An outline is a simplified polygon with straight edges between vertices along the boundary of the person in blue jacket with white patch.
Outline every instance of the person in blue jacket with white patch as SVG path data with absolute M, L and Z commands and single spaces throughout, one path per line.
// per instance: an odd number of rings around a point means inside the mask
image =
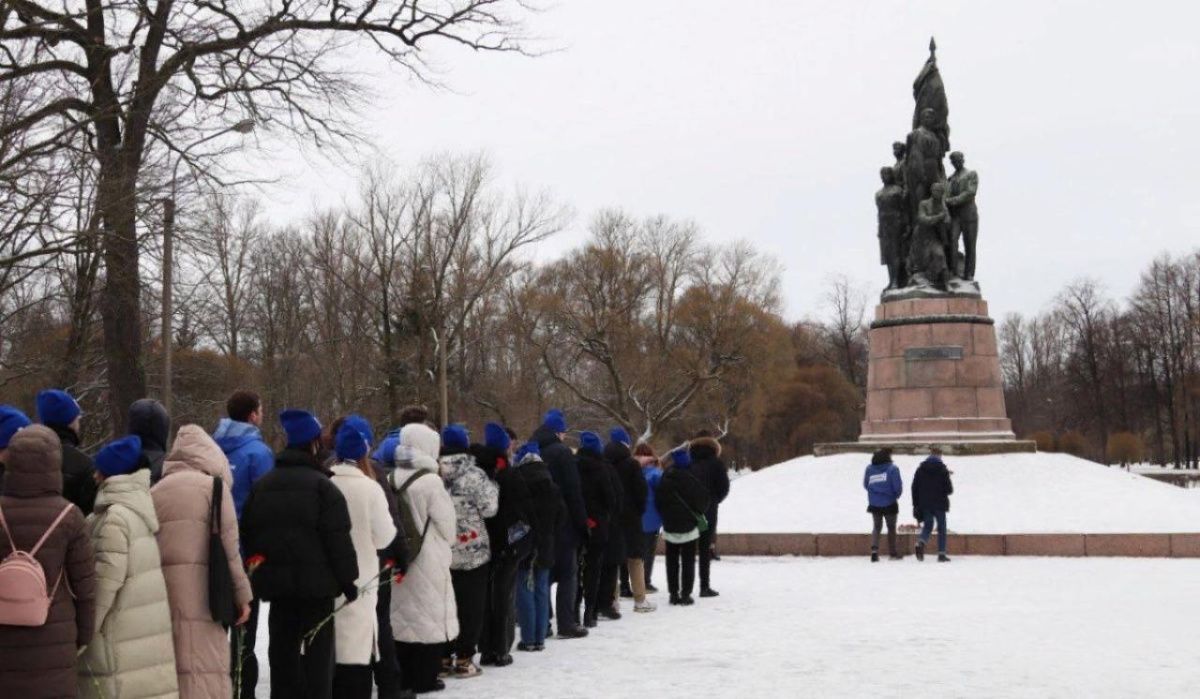
M 228 418 L 222 418 L 213 436 L 214 440 L 226 456 L 230 463 L 233 482 L 231 487 L 237 518 L 241 521 L 244 506 L 256 482 L 274 468 L 274 453 L 263 440 L 260 429 L 263 418 L 263 408 L 260 396 L 253 391 L 239 390 L 231 395 L 226 404 Z M 240 667 L 237 655 L 241 653 L 241 697 L 253 697 L 258 677 L 258 665 L 254 650 L 259 613 L 259 599 L 251 601 L 251 614 L 239 639 L 237 633 L 232 636 L 232 668 Z
M 903 482 L 898 468 L 892 461 L 891 450 L 881 449 L 873 454 L 871 463 L 865 470 L 863 484 L 868 494 L 868 512 L 872 514 L 873 524 L 871 546 L 871 562 L 879 562 L 879 543 L 883 522 L 887 522 L 889 557 L 893 560 L 899 560 L 903 557 L 898 553 L 896 530 L 898 511 L 898 501 L 903 492 Z

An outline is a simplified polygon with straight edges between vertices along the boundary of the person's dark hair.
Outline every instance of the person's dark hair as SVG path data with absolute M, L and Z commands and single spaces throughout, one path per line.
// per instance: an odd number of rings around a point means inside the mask
M 226 410 L 229 418 L 238 422 L 247 422 L 251 414 L 258 410 L 262 404 L 261 397 L 257 393 L 247 390 L 238 390 L 231 395 L 227 401 Z
M 510 427 L 504 427 L 506 433 L 509 437 L 512 443 L 516 444 L 519 440 L 518 435 L 515 430 Z
M 892 459 L 892 450 L 885 448 L 875 451 L 872 457 L 872 465 L 880 465 L 890 463 Z
M 400 414 L 399 418 L 401 427 L 411 424 L 424 424 L 428 423 L 429 417 L 429 411 L 427 407 L 422 405 L 411 405 L 404 408 Z

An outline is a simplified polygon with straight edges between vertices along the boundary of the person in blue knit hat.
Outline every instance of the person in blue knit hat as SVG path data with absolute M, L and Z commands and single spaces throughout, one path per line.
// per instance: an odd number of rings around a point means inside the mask
M 558 637 L 565 639 L 584 638 L 589 631 L 580 624 L 576 611 L 579 599 L 578 584 L 578 558 L 581 548 L 589 536 L 587 508 L 584 502 L 576 456 L 563 441 L 568 428 L 564 413 L 557 409 L 551 409 L 545 415 L 541 425 L 533 434 L 530 441 L 538 443 L 541 456 L 561 493 L 566 507 L 566 514 L 556 538 L 555 567 L 550 577 L 557 586 L 555 597 L 555 618 L 558 625 Z
M 243 548 L 254 572 L 251 581 L 256 596 L 271 603 L 268 622 L 270 671 L 273 695 L 330 699 L 333 695 L 335 659 L 335 625 L 327 624 L 317 635 L 303 643 L 306 634 L 332 613 L 335 599 L 340 595 L 351 601 L 358 598 L 359 560 L 351 536 L 351 520 L 347 501 L 319 462 L 322 426 L 315 416 L 305 410 L 288 409 L 278 415 L 288 445 L 275 456 L 275 467 L 258 481 L 245 504 L 242 517 Z M 358 448 L 365 449 L 365 440 L 357 433 Z
M 555 558 L 558 548 L 556 538 L 565 518 L 565 506 L 561 494 L 540 454 L 540 448 L 536 441 L 529 441 L 517 450 L 511 471 L 519 475 L 529 494 L 529 503 L 522 520 L 531 527 L 525 538 L 531 539 L 530 554 L 520 561 L 517 575 L 516 604 L 521 640 L 517 645 L 518 650 L 526 652 L 542 652 L 548 631 L 550 607 L 550 574 L 556 563 Z
M 512 439 L 504 426 L 494 422 L 485 424 L 483 443 L 470 446 L 477 466 L 495 482 L 499 492 L 498 508 L 495 515 L 485 520 L 490 546 L 491 557 L 489 562 L 485 612 L 479 642 L 480 666 L 506 666 L 514 662 L 510 653 L 513 642 L 513 603 L 517 580 L 518 563 L 530 553 L 532 541 L 528 519 L 528 489 L 522 486 L 522 474 L 512 467 Z
M 611 595 L 601 593 L 601 589 L 605 584 L 606 555 L 614 519 L 619 510 L 622 496 L 616 474 L 603 457 L 603 447 L 600 437 L 594 432 L 585 431 L 580 434 L 580 448 L 576 455 L 583 495 L 587 512 L 590 534 L 584 548 L 582 599 L 584 627 L 594 628 L 600 615 L 613 619 L 619 618 L 620 614 L 611 608 Z M 616 583 L 616 567 L 613 566 L 612 585 L 615 589 Z M 603 597 L 606 604 L 600 605 Z
M 642 527 L 642 519 L 646 508 L 647 494 L 647 485 L 640 463 L 633 457 L 633 441 L 624 427 L 617 427 L 610 430 L 608 444 L 605 448 L 605 458 L 620 482 L 623 498 L 620 514 L 614 524 L 614 537 L 621 539 L 622 549 L 616 552 L 611 546 L 610 551 L 621 555 L 620 567 L 621 581 L 620 587 L 621 595 L 634 598 L 634 612 L 645 613 L 655 611 L 656 606 L 646 599 L 644 559 L 645 555 L 645 538 Z M 612 606 L 617 606 L 614 598 Z
M 87 520 L 95 552 L 97 585 L 96 636 L 80 658 L 79 696 L 174 696 L 178 691 L 171 612 L 157 538 L 159 522 L 149 488 L 151 475 L 148 462 L 143 459 L 141 438 L 131 434 L 108 443 L 96 454 L 95 463 L 99 486 L 93 514 Z
M 667 573 L 670 604 L 688 606 L 695 603 L 691 595 L 695 582 L 697 543 L 701 534 L 701 528 L 708 528 L 704 516 L 709 504 L 709 495 L 701 481 L 691 472 L 692 462 L 688 447 L 684 446 L 671 452 L 668 457 L 669 464 L 659 484 L 656 499 L 656 504 L 663 521 L 664 539 L 666 543 Z
M 95 470 L 92 460 L 80 448 L 80 428 L 82 412 L 79 405 L 68 392 L 57 389 L 49 389 L 39 392 L 36 401 L 38 421 L 55 432 L 62 444 L 63 497 L 78 506 L 85 515 L 92 512 L 97 490 L 97 486 L 94 478 Z
M 10 441 L 17 431 L 31 424 L 27 416 L 20 410 L 10 405 L 0 405 L 0 493 L 3 493 L 3 488 L 6 452 Z

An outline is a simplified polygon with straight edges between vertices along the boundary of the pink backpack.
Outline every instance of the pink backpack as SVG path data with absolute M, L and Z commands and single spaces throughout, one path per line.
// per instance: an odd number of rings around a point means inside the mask
M 63 575 L 62 568 L 52 591 L 48 590 L 45 572 L 35 556 L 50 535 L 75 505 L 68 504 L 29 552 L 20 551 L 13 541 L 9 527 L 0 509 L 0 525 L 5 530 L 12 552 L 0 562 L 0 625 L 37 627 L 45 624 L 51 604 Z

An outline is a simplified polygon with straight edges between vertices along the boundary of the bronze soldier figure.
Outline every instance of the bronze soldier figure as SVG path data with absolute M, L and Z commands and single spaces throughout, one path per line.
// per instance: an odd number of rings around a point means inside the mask
M 978 188 L 978 177 L 976 172 L 965 168 L 965 161 L 962 152 L 956 151 L 949 156 L 955 172 L 948 179 L 949 192 L 946 201 L 952 219 L 950 234 L 949 254 L 957 254 L 960 236 L 963 242 L 964 254 L 963 265 L 958 275 L 963 279 L 969 281 L 974 280 L 976 261 L 976 245 L 978 229 L 978 214 L 975 200 Z
M 907 227 L 906 204 L 904 190 L 895 181 L 895 169 L 891 167 L 883 167 L 880 173 L 883 186 L 875 195 L 878 217 L 878 233 L 881 259 L 881 263 L 887 267 L 889 278 L 888 289 L 900 288 L 907 284 L 906 272 L 904 263 L 906 250 Z
M 926 282 L 943 291 L 948 290 L 949 272 L 945 255 L 950 227 L 950 215 L 945 202 L 945 182 L 934 182 L 930 188 L 930 197 L 920 203 L 915 221 L 910 266 L 914 274 L 920 274 Z

